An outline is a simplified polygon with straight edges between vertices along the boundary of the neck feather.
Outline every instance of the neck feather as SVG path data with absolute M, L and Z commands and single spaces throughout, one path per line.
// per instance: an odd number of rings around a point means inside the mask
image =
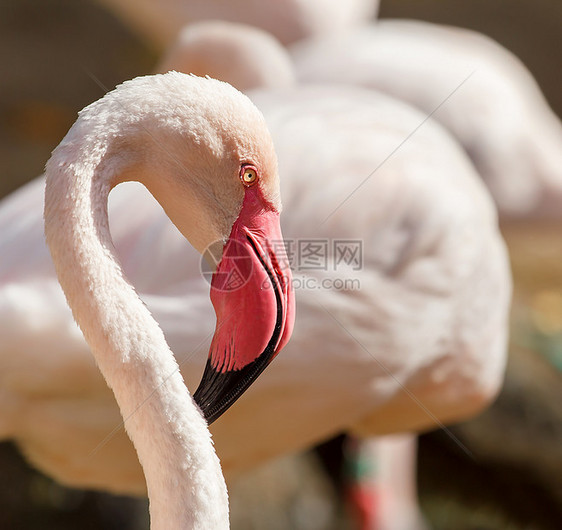
M 102 373 L 114 393 L 145 474 L 150 501 L 151 523 L 153 529 L 228 529 L 228 505 L 226 487 L 208 429 L 185 386 L 175 359 L 166 342 L 163 333 L 126 278 L 116 258 L 108 224 L 107 201 L 110 190 L 129 169 L 122 166 L 123 155 L 113 163 L 107 163 L 112 141 L 99 136 L 78 139 L 72 131 L 55 151 L 47 166 L 47 178 L 45 202 L 45 231 L 59 279 L 75 317 L 90 346 Z

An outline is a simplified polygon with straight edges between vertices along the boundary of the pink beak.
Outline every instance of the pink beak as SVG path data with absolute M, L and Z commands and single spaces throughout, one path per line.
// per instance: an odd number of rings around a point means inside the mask
M 217 323 L 203 377 L 193 397 L 201 409 L 209 424 L 222 415 L 260 375 L 291 337 L 295 316 L 295 305 L 291 282 L 291 276 L 280 227 L 279 214 L 267 204 L 257 186 L 245 190 L 245 196 L 240 214 L 233 226 L 220 262 L 211 282 L 211 298 L 217 317 Z

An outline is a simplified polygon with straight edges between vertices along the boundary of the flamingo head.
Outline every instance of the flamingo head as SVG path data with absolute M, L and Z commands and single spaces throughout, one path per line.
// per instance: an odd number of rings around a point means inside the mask
M 175 145 L 174 157 L 159 157 L 149 169 L 143 181 L 164 207 L 169 217 L 189 241 L 205 255 L 211 247 L 216 266 L 211 283 L 211 300 L 217 316 L 216 327 L 203 377 L 193 397 L 210 424 L 231 406 L 264 370 L 288 340 L 292 332 L 295 310 L 291 279 L 279 221 L 281 208 L 277 162 L 272 140 L 262 115 L 249 99 L 226 83 L 171 72 L 159 77 L 188 83 L 192 99 L 197 101 L 197 106 L 168 106 L 173 114 L 159 119 L 166 124 L 163 132 L 152 132 L 149 140 L 166 146 Z M 163 96 L 177 100 L 185 99 L 182 93 L 173 93 L 169 88 Z
M 241 180 L 249 180 L 239 216 L 234 223 L 211 283 L 211 298 L 217 317 L 217 324 L 203 378 L 193 397 L 210 424 L 227 410 L 258 377 L 288 341 L 292 331 L 295 313 L 294 297 L 291 286 L 291 277 L 279 222 L 279 213 L 267 206 L 260 188 L 252 185 L 258 174 L 254 166 L 244 165 L 241 169 Z

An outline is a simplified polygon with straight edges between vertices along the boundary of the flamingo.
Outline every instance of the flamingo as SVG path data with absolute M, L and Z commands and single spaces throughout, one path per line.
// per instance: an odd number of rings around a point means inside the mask
M 375 23 L 335 37 L 324 36 L 298 43 L 291 49 L 300 81 L 316 82 L 345 82 L 384 92 L 418 107 L 447 128 L 463 146 L 492 194 L 499 210 L 502 233 L 507 243 L 515 275 L 516 297 L 527 305 L 533 303 L 528 294 L 529 262 L 533 263 L 532 277 L 539 273 L 544 278 L 552 278 L 557 272 L 551 267 L 554 262 L 553 241 L 559 232 L 562 211 L 562 124 L 548 104 L 531 74 L 515 56 L 488 37 L 469 30 L 414 21 L 380 20 Z M 516 380 L 522 377 L 513 372 L 515 363 L 510 370 Z M 553 260 L 535 259 L 550 254 Z M 470 432 L 470 424 L 463 432 Z
M 294 312 L 288 272 L 284 277 L 270 242 L 281 238 L 278 219 L 280 207 L 275 153 L 262 117 L 251 103 L 225 83 L 173 73 L 162 76 L 139 78 L 124 84 L 81 112 L 78 120 L 54 152 L 46 167 L 45 233 L 59 279 L 69 303 L 102 372 L 114 394 L 143 468 L 149 494 L 152 529 L 229 528 L 226 485 L 203 417 L 194 405 L 162 332 L 129 283 L 114 254 L 107 216 L 107 198 L 112 187 L 133 177 L 143 183 L 160 202 L 179 230 L 201 251 L 214 241 L 226 241 L 210 292 L 217 315 L 217 326 L 201 384 L 194 397 L 210 422 L 220 416 L 258 376 L 290 337 Z M 142 156 L 147 139 L 160 145 L 161 151 Z M 243 283 L 231 285 L 234 270 L 246 272 Z
M 501 383 L 505 358 L 506 320 L 510 288 L 509 272 L 494 208 L 465 155 L 440 127 L 429 123 L 403 143 L 424 118 L 418 112 L 389 98 L 358 88 L 292 87 L 251 92 L 252 99 L 265 115 L 279 155 L 284 207 L 284 231 L 298 257 L 299 241 L 326 242 L 326 267 L 297 271 L 299 316 L 292 339 L 272 366 L 225 416 L 210 427 L 227 481 L 235 474 L 281 454 L 301 449 L 343 430 L 367 436 L 429 427 L 475 414 L 493 398 Z M 15 440 L 36 467 L 69 484 L 143 495 L 146 485 L 136 456 L 119 425 L 119 413 L 68 310 L 41 237 L 41 178 L 0 203 L 0 222 L 6 235 L 0 243 L 2 255 L 15 257 L 1 264 L 0 310 L 2 314 L 1 435 Z M 122 267 L 165 332 L 190 389 L 205 363 L 204 345 L 213 331 L 205 326 L 213 317 L 205 301 L 208 286 L 197 271 L 199 258 L 142 188 L 126 182 L 112 191 L 109 208 L 113 239 Z M 334 251 L 335 241 L 363 242 L 359 271 Z M 360 289 L 334 287 L 343 280 L 360 281 Z M 149 141 L 142 152 L 151 152 Z M 395 155 L 384 161 L 401 144 Z

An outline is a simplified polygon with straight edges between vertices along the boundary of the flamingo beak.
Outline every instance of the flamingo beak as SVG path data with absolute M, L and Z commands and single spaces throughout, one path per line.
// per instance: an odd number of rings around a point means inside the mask
M 209 424 L 221 416 L 250 386 L 272 361 L 289 339 L 292 332 L 295 314 L 295 303 L 291 283 L 291 275 L 279 222 L 279 213 L 265 206 L 259 188 L 247 188 L 241 212 L 234 224 L 224 249 L 221 260 L 211 282 L 211 298 L 217 317 L 216 327 L 203 377 L 193 397 Z

